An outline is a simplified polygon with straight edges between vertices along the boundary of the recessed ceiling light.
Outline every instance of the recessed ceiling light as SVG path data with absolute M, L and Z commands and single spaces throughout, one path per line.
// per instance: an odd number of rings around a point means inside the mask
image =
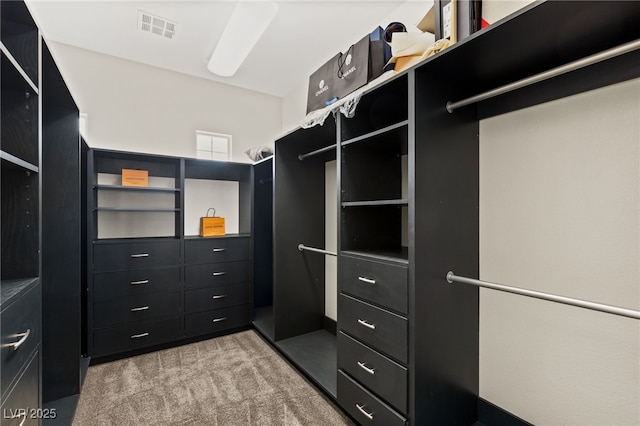
M 234 75 L 276 15 L 278 8 L 278 4 L 269 0 L 239 0 L 207 65 L 209 71 L 220 76 L 229 77 Z

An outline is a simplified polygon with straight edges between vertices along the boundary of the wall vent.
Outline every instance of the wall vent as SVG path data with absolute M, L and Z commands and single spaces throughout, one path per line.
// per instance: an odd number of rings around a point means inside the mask
M 141 31 L 165 37 L 165 38 L 172 39 L 175 35 L 176 23 L 161 17 L 139 10 L 138 13 L 138 29 Z

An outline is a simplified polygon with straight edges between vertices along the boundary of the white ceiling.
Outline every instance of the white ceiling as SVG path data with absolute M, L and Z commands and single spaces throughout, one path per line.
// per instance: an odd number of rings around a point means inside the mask
M 305 81 L 311 73 L 339 51 L 344 50 L 378 25 L 385 26 L 397 11 L 410 8 L 415 21 L 404 24 L 415 24 L 432 4 L 431 0 L 362 0 L 342 1 L 320 0 L 277 0 L 279 7 L 276 17 L 234 77 L 221 78 L 208 72 L 206 64 L 235 6 L 235 0 L 199 1 L 124 1 L 120 0 L 80 1 L 28 0 L 28 5 L 46 39 L 142 63 L 282 97 Z M 178 23 L 173 40 L 137 30 L 138 9 Z

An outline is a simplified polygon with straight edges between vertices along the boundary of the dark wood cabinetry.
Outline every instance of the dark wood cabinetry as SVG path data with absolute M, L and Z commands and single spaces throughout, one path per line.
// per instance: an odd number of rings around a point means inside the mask
M 1 337 L 0 360 L 0 401 L 4 424 L 38 424 L 38 420 L 29 419 L 25 408 L 41 408 L 42 398 L 41 384 L 42 330 L 41 318 L 42 288 L 40 276 L 40 145 L 40 105 L 41 101 L 39 67 L 40 34 L 24 2 L 11 2 L 0 2 L 0 69 L 0 208 L 1 259 L 0 272 L 0 327 Z
M 91 150 L 87 158 L 88 236 L 87 352 L 95 358 L 126 356 L 136 350 L 147 350 L 192 339 L 236 331 L 249 326 L 252 300 L 252 240 L 251 236 L 252 166 L 247 164 L 225 163 L 114 151 Z M 186 179 L 233 182 L 237 183 L 238 215 L 237 221 L 238 231 L 223 236 L 202 238 L 196 235 L 187 235 L 185 192 L 191 191 Z M 149 187 L 129 187 L 120 185 L 122 168 L 144 169 L 149 173 Z M 209 200 L 211 196 L 204 192 L 200 197 Z M 211 199 L 213 205 L 221 200 Z

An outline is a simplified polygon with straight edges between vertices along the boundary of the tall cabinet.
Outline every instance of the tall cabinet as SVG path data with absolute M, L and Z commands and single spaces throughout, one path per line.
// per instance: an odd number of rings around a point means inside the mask
M 93 149 L 88 152 L 87 169 L 87 244 L 86 351 L 94 358 L 105 359 L 228 332 L 246 328 L 250 323 L 252 292 L 251 224 L 252 220 L 252 165 Z M 235 228 L 218 237 L 199 237 L 193 222 L 206 215 L 207 207 L 194 215 L 185 199 L 201 200 L 209 207 L 221 209 L 220 201 L 237 203 L 230 210 L 238 217 L 226 218 L 227 226 L 235 222 Z M 148 174 L 148 184 L 144 186 L 122 186 L 122 169 L 145 170 Z M 230 183 L 233 202 L 219 197 L 208 189 L 207 182 Z
M 38 424 L 38 420 L 29 418 L 26 407 L 41 407 L 41 300 L 40 265 L 40 129 L 39 119 L 40 85 L 39 60 L 40 41 L 39 32 L 24 2 L 0 2 L 0 50 L 1 118 L 0 160 L 1 205 L 0 222 L 1 241 L 0 292 L 0 321 L 1 337 L 0 360 L 0 393 L 3 424 Z

